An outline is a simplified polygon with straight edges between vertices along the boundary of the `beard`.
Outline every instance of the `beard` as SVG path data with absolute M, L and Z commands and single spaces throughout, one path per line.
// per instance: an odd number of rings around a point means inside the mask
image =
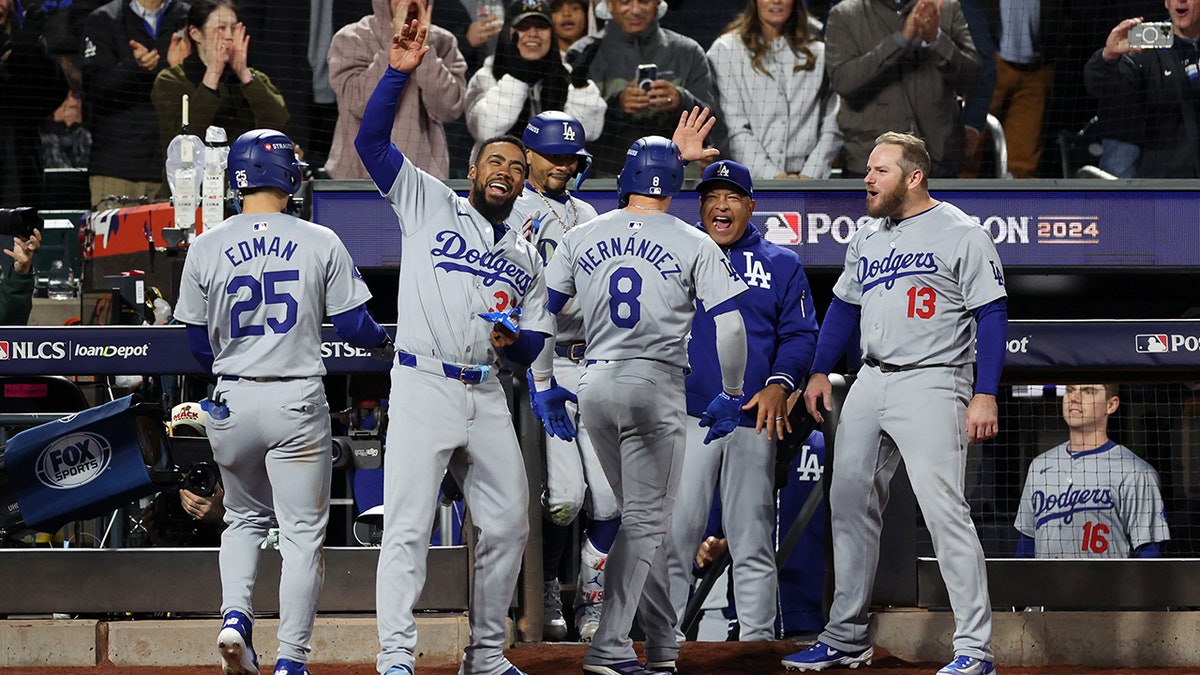
M 879 218 L 892 216 L 899 208 L 902 204 L 905 196 L 907 193 L 907 187 L 903 184 L 899 184 L 894 188 L 887 192 L 881 192 L 876 196 L 879 200 L 876 206 L 872 208 L 869 198 L 867 204 L 867 212 L 869 216 Z
M 472 184 L 469 199 L 472 206 L 490 223 L 497 224 L 506 220 L 511 214 L 517 195 L 515 191 L 499 203 L 494 204 L 489 202 L 486 190 L 486 185 L 477 182 Z

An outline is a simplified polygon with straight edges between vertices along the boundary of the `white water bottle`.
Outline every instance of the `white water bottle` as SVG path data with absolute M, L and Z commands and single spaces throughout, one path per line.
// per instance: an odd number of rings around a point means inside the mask
M 226 192 L 225 181 L 228 149 L 226 132 L 222 127 L 210 126 L 206 129 L 204 159 L 204 167 L 202 191 L 202 223 L 205 230 L 215 226 L 224 219 L 224 213 Z

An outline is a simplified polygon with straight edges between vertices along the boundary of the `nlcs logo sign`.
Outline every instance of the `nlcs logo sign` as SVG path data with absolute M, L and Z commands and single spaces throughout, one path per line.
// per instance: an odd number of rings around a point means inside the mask
M 91 433 L 73 433 L 58 439 L 44 449 L 38 457 L 36 472 L 37 478 L 48 487 L 56 489 L 71 489 L 87 484 L 97 478 L 108 466 L 112 457 L 112 447 L 104 437 Z

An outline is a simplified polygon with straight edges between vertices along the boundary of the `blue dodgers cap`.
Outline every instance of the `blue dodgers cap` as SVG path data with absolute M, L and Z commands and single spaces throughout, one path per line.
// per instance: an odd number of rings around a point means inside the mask
M 722 183 L 730 185 L 740 190 L 748 196 L 753 196 L 753 181 L 749 169 L 744 165 L 735 161 L 726 159 L 715 162 L 707 167 L 703 172 L 701 181 L 696 185 L 696 192 L 703 193 L 716 187 L 720 187 Z

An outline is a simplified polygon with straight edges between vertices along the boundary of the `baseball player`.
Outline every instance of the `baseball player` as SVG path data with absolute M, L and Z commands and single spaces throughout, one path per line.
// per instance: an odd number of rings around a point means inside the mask
M 231 185 L 242 196 L 242 212 L 196 238 L 185 262 L 175 316 L 186 325 L 191 352 L 219 378 L 209 403 L 208 437 L 223 478 L 227 528 L 222 536 L 220 556 L 223 624 L 217 640 L 226 675 L 258 674 L 257 656 L 252 645 L 252 593 L 260 550 L 275 517 L 279 525 L 281 557 L 279 647 L 275 675 L 305 675 L 317 600 L 323 581 L 322 545 L 328 519 L 332 465 L 330 417 L 321 377 L 326 373 L 321 356 L 321 323 L 329 315 L 339 336 L 354 346 L 385 350 L 391 344 L 385 332 L 368 314 L 364 305 L 371 296 L 343 244 L 331 230 L 284 213 L 291 196 L 300 188 L 302 164 L 296 160 L 292 141 L 280 132 L 261 128 L 241 135 L 230 148 L 228 167 Z
M 1058 558 L 1102 558 L 1161 557 L 1160 543 L 1170 538 L 1161 498 L 1158 474 L 1152 466 L 1125 447 L 1108 438 L 1108 417 L 1117 411 L 1120 401 L 1116 384 L 1068 384 L 1061 408 L 1069 431 L 1069 440 L 1036 457 L 1029 467 L 1015 523 L 1022 536 L 1018 544 L 1017 557 Z
M 621 525 L 607 562 L 605 600 L 600 623 L 584 659 L 583 671 L 605 675 L 641 675 L 656 669 L 673 673 L 679 646 L 674 633 L 675 617 L 669 596 L 664 540 L 673 508 L 683 459 L 685 426 L 684 375 L 688 365 L 686 340 L 698 300 L 713 317 L 723 387 L 706 409 L 700 425 L 709 426 L 708 442 L 732 432 L 740 418 L 746 357 L 745 328 L 734 298 L 747 289 L 717 245 L 702 232 L 666 213 L 671 199 L 682 188 L 684 160 L 700 158 L 690 151 L 699 147 L 713 122 L 696 109 L 681 118 L 686 155 L 675 142 L 655 135 L 637 140 L 629 149 L 618 183 L 619 208 L 567 233 L 547 269 L 551 311 L 558 312 L 572 296 L 583 316 L 588 361 L 578 389 L 580 408 L 605 473 L 621 507 Z M 561 402 L 546 395 L 540 415 L 552 433 L 569 439 L 573 434 Z M 645 633 L 647 666 L 638 662 L 629 633 L 641 599 L 640 624 Z M 544 351 L 533 366 L 536 387 L 551 386 L 552 361 Z
M 522 309 L 518 340 L 535 356 L 555 327 L 547 311 L 542 262 L 535 248 L 510 224 L 513 204 L 522 191 L 527 168 L 523 143 L 512 136 L 490 139 L 482 145 L 469 170 L 470 196 L 462 199 L 440 181 L 415 167 L 389 140 L 398 100 L 410 75 L 425 56 L 430 9 L 426 9 L 392 38 L 388 68 L 367 103 L 355 145 L 370 175 L 397 215 L 403 248 L 398 297 L 397 359 L 391 371 L 390 428 L 404 432 L 387 434 L 384 470 L 384 529 L 377 576 L 377 615 L 381 651 L 376 662 L 380 674 L 412 675 L 418 634 L 412 612 L 425 582 L 428 547 L 439 487 L 447 467 L 462 489 L 478 534 L 469 614 L 471 630 L 461 667 L 461 675 L 520 675 L 503 655 L 505 620 L 528 534 L 528 490 L 523 460 L 502 386 L 495 376 L 499 346 L 491 338 L 493 323 L 476 315 Z
M 764 240 L 750 219 L 755 207 L 750 169 L 730 159 L 708 165 L 699 184 L 701 224 L 710 238 L 720 246 L 749 290 L 736 298 L 748 335 L 748 356 L 745 386 L 749 398 L 733 433 L 707 445 L 698 421 L 712 397 L 721 392 L 721 375 L 716 366 L 713 320 L 706 308 L 698 308 L 691 329 L 687 355 L 693 371 L 686 378 L 687 410 L 687 442 L 680 483 L 688 487 L 680 492 L 668 539 L 671 597 L 677 617 L 681 620 L 688 600 L 696 542 L 702 541 L 715 487 L 719 480 L 722 516 L 733 563 L 733 579 L 741 641 L 764 641 L 774 638 L 777 580 L 772 532 L 774 520 L 775 440 L 789 431 L 787 399 L 809 373 L 818 331 L 809 285 L 798 254 Z M 682 626 L 676 625 L 677 638 L 683 639 Z
M 604 566 L 620 522 L 616 499 L 602 471 L 593 446 L 581 422 L 576 404 L 569 404 L 571 418 L 577 430 L 577 437 L 569 443 L 546 433 L 546 481 L 543 503 L 547 517 L 543 520 L 544 638 L 555 640 L 566 638 L 567 626 L 563 614 L 558 571 L 570 532 L 569 526 L 579 514 L 587 497 L 590 520 L 581 548 L 579 572 L 575 596 L 575 621 L 580 641 L 589 642 L 598 626 L 603 597 Z M 597 216 L 594 207 L 570 193 L 569 184 L 577 189 L 590 170 L 591 156 L 585 148 L 586 136 L 581 122 L 565 112 L 547 111 L 532 117 L 522 135 L 530 172 L 523 192 L 514 204 L 513 219 L 521 222 L 521 231 L 537 248 L 544 262 L 550 260 L 565 233 Z M 557 317 L 554 367 L 558 383 L 567 389 L 576 392 L 584 367 L 585 344 L 581 312 L 572 302 Z
M 848 347 L 855 325 L 860 326 L 863 363 L 844 403 L 837 428 L 829 499 L 836 588 L 827 624 L 814 646 L 782 660 L 788 669 L 813 670 L 870 663 L 873 655 L 868 634 L 868 609 L 877 565 L 882 514 L 887 502 L 889 484 L 901 456 L 930 534 L 955 617 L 954 660 L 937 672 L 943 675 L 988 675 L 992 673 L 991 616 L 983 553 L 964 496 L 966 445 L 991 438 L 997 433 L 997 392 L 1005 353 L 1006 293 L 1000 260 L 989 235 L 954 205 L 930 198 L 927 179 L 931 163 L 923 141 L 911 135 L 889 132 L 878 137 L 866 168 L 867 214 L 875 219 L 857 231 L 847 248 L 844 270 L 834 287 L 834 297 L 822 323 L 811 375 L 804 392 L 806 407 L 819 423 L 831 408 L 832 388 L 827 375 Z M 972 363 L 979 368 L 972 390 Z

